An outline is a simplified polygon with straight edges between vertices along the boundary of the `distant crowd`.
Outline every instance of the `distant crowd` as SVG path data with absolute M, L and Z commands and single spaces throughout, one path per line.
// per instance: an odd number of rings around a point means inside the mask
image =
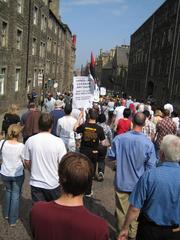
M 94 102 L 90 109 L 72 109 L 72 93 L 62 94 L 58 93 L 55 98 L 49 92 L 41 100 L 41 112 L 38 107 L 37 95 L 34 89 L 28 97 L 28 110 L 19 117 L 17 105 L 12 104 L 4 117 L 2 124 L 2 139 L 0 143 L 0 151 L 1 167 L 0 174 L 5 188 L 4 195 L 3 215 L 12 227 L 16 226 L 19 216 L 21 192 L 26 169 L 30 170 L 30 183 L 32 202 L 33 206 L 30 213 L 30 225 L 33 238 L 39 240 L 69 240 L 73 239 L 80 240 L 109 240 L 108 223 L 99 216 L 94 215 L 84 207 L 84 199 L 93 197 L 93 181 L 103 182 L 106 178 L 105 170 L 107 161 L 113 161 L 115 174 L 114 182 L 115 196 L 115 211 L 117 240 L 180 240 L 180 234 L 180 120 L 180 116 L 175 111 L 173 105 L 168 102 L 159 107 L 151 98 L 141 103 L 130 96 L 126 98 L 107 96 L 101 96 L 99 102 Z

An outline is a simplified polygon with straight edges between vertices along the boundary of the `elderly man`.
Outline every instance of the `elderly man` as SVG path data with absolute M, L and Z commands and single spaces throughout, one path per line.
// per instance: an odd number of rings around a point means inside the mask
M 123 227 L 119 236 L 119 240 L 125 240 L 128 234 L 128 230 L 129 226 L 133 219 L 136 219 L 140 213 L 139 219 L 139 223 L 136 240 L 180 240 L 180 163 L 180 140 L 177 136 L 171 135 L 166 135 L 163 139 L 160 148 L 160 157 L 161 161 L 157 168 L 154 168 L 146 172 L 140 179 L 132 193 L 129 199 L 130 205 Z
M 151 168 L 155 166 L 157 160 L 156 157 L 153 143 L 142 133 L 142 128 L 144 127 L 146 118 L 143 113 L 137 113 L 133 119 L 133 130 L 117 136 L 114 139 L 112 143 L 112 147 L 108 154 L 110 159 L 116 160 L 117 164 L 115 179 L 115 190 L 116 206 L 115 215 L 117 219 L 117 225 L 118 231 L 121 229 L 129 206 L 128 199 L 130 194 L 133 190 L 135 186 L 139 179 L 146 170 Z M 135 220 L 131 225 L 129 229 L 129 238 L 134 239 L 136 235 L 137 226 L 137 222 Z

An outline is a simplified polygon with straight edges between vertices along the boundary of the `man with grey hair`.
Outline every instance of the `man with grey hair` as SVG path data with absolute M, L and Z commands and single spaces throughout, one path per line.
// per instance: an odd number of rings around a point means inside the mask
M 118 240 L 125 240 L 128 234 L 128 229 L 130 224 L 132 220 L 137 218 L 140 212 L 139 220 L 139 224 L 137 233 L 136 240 L 162 240 L 180 240 L 180 200 L 179 202 L 180 194 L 180 138 L 174 135 L 166 135 L 163 139 L 160 146 L 160 162 L 158 167 L 145 172 L 138 182 L 129 199 L 130 205 L 123 227 L 119 236 Z

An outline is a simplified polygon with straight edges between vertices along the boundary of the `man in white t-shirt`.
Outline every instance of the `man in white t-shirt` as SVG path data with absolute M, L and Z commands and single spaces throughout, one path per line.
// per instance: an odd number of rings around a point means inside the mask
M 63 140 L 66 147 L 67 151 L 73 151 L 73 153 L 76 149 L 75 134 L 73 130 L 75 123 L 76 125 L 77 120 L 72 116 L 71 117 L 72 107 L 70 104 L 66 104 L 65 108 L 64 109 L 65 116 L 59 119 L 57 123 L 56 135 L 58 136 Z
M 66 153 L 66 149 L 62 139 L 55 136 L 50 133 L 53 121 L 52 116 L 48 113 L 42 113 L 39 120 L 39 128 L 41 132 L 33 136 L 28 139 L 25 145 L 25 149 L 24 154 L 25 163 L 31 174 L 30 178 L 31 192 L 33 202 L 40 201 L 49 201 L 54 200 L 58 198 L 60 193 L 58 173 L 58 165 L 62 158 Z
M 125 105 L 125 101 L 122 100 L 121 102 L 121 106 L 117 106 L 114 111 L 113 114 L 115 119 L 114 124 L 115 122 L 115 126 L 120 118 L 124 118 L 123 114 L 125 107 L 126 109 Z

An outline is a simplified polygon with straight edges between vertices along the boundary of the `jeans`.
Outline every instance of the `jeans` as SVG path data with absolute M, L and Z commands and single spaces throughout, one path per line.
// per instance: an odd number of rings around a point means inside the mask
M 4 207 L 3 205 L 3 214 L 5 218 L 8 218 L 10 224 L 16 224 L 16 222 L 19 216 L 19 210 L 21 191 L 24 180 L 24 175 L 16 177 L 9 177 L 2 175 L 1 176 L 5 186 Z

